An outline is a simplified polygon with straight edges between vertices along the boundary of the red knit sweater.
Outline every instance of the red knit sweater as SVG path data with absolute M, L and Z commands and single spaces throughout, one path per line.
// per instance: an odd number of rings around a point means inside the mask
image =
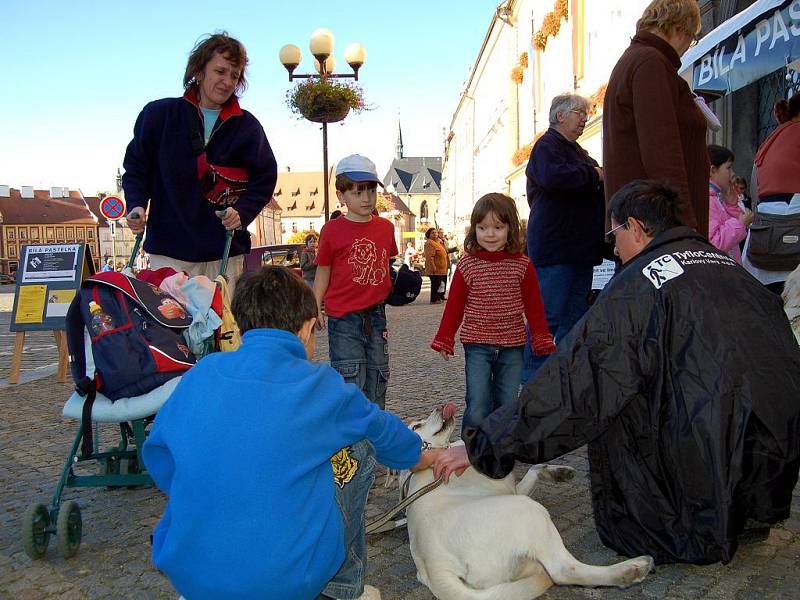
M 526 341 L 524 314 L 531 328 L 534 353 L 538 355 L 549 354 L 556 349 L 547 325 L 543 303 L 535 271 L 529 259 L 521 254 L 479 251 L 474 254 L 467 255 L 459 261 L 439 329 L 431 345 L 434 350 L 454 354 L 454 337 L 461 325 L 460 342 L 465 343 L 478 343 L 508 347 L 524 345 Z

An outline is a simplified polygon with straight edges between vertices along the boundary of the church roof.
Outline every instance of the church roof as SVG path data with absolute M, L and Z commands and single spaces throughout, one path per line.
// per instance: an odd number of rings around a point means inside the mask
M 387 187 L 392 186 L 397 193 L 410 194 L 439 194 L 441 181 L 442 161 L 441 157 L 405 157 L 394 159 L 382 182 Z

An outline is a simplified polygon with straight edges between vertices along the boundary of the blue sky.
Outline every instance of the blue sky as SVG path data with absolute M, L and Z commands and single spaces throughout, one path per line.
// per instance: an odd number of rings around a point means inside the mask
M 276 155 L 280 170 L 322 170 L 321 132 L 318 126 L 293 117 L 285 105 L 285 93 L 291 84 L 277 54 L 282 45 L 293 42 L 304 51 L 299 73 L 314 69 L 307 42 L 316 27 L 329 27 L 336 37 L 337 72 L 350 72 L 342 56 L 346 45 L 355 40 L 367 47 L 367 60 L 360 73 L 360 83 L 373 110 L 349 117 L 341 124 L 329 126 L 329 160 L 357 151 L 372 157 L 382 176 L 393 158 L 399 110 L 406 156 L 441 155 L 443 128 L 448 126 L 468 72 L 476 57 L 499 0 L 422 0 L 349 2 L 333 0 L 327 3 L 303 0 L 215 2 L 153 1 L 115 2 L 87 0 L 0 0 L 0 51 L 4 84 L 0 96 L 0 184 L 80 187 L 85 194 L 111 189 L 138 113 L 149 100 L 182 94 L 181 81 L 189 51 L 202 34 L 224 29 L 244 43 L 250 56 L 249 86 L 240 103 L 261 121 Z

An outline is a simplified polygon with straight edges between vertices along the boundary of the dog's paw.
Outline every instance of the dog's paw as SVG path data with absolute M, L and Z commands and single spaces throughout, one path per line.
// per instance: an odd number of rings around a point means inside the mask
M 576 473 L 575 469 L 567 466 L 551 465 L 543 465 L 540 474 L 541 478 L 555 482 L 565 482 L 571 480 L 575 477 Z
M 391 488 L 399 486 L 399 477 L 400 471 L 395 469 L 390 469 L 387 470 L 386 476 L 384 482 L 384 488 Z
M 624 588 L 637 583 L 641 582 L 654 567 L 654 561 L 652 557 L 644 555 L 620 563 L 616 566 L 623 568 L 623 571 L 617 584 L 618 587 Z

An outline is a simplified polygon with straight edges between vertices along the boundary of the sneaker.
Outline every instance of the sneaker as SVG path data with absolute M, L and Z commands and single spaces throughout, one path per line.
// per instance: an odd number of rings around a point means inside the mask
M 364 585 L 364 591 L 358 600 L 381 600 L 381 595 L 380 591 L 376 588 L 369 585 Z

